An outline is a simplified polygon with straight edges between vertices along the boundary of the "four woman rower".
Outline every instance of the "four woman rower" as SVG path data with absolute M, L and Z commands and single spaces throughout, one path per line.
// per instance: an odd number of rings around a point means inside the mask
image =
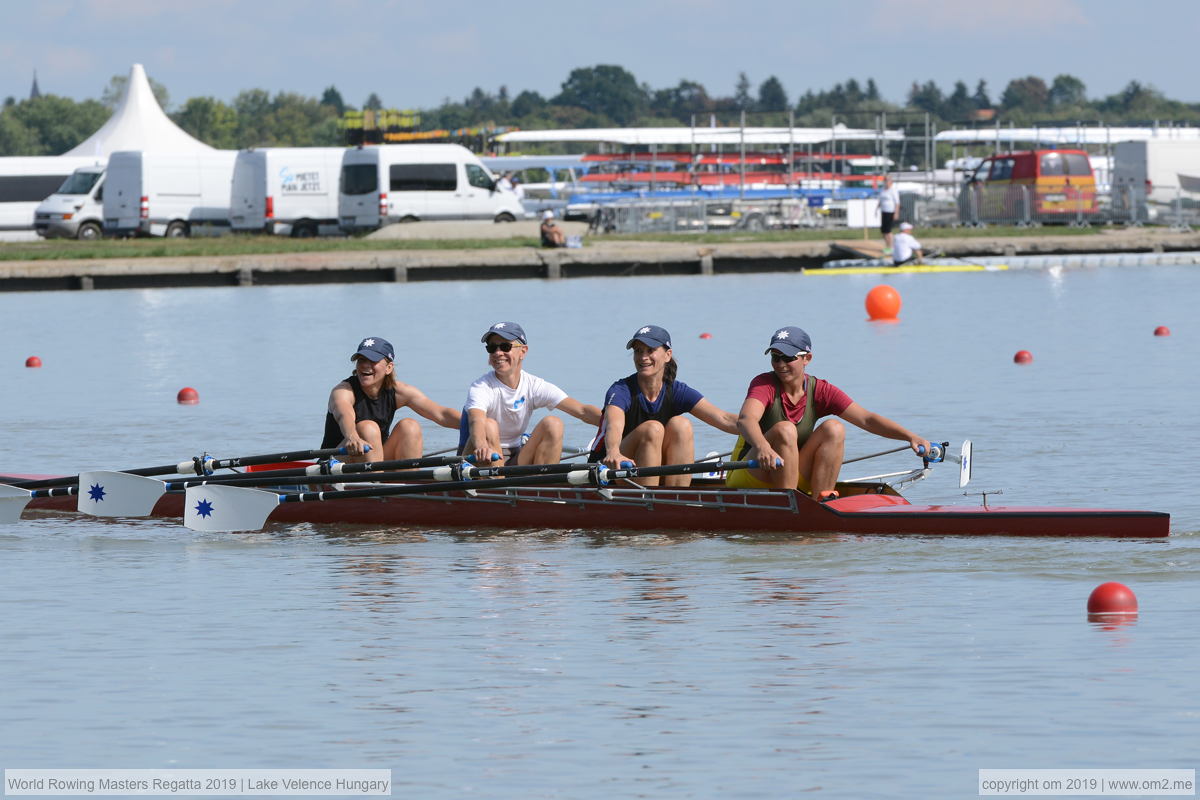
M 516 464 L 558 463 L 562 454 L 563 422 L 548 415 L 526 432 L 536 408 L 558 409 L 600 429 L 591 444 L 590 460 L 616 469 L 624 463 L 646 466 L 694 462 L 694 437 L 688 413 L 722 431 L 739 435 L 733 454 L 734 460 L 758 459 L 759 469 L 730 471 L 728 484 L 737 487 L 795 487 L 823 500 L 837 497 L 835 485 L 843 458 L 846 421 L 879 436 L 906 441 L 915 452 L 929 452 L 930 442 L 893 421 L 861 407 L 836 386 L 805 373 L 812 356 L 809 334 L 796 326 L 777 329 L 765 353 L 771 356 L 772 370 L 753 378 L 738 416 L 714 406 L 699 392 L 677 379 L 669 332 L 655 324 L 641 327 L 625 346 L 633 351 L 634 373 L 613 383 L 606 394 L 604 411 L 568 396 L 562 389 L 521 369 L 529 344 L 520 324 L 498 321 L 482 335 L 492 369 L 471 384 L 463 413 L 437 404 L 416 389 L 394 380 L 392 347 L 379 337 L 364 339 L 355 355 L 356 372 L 331 392 L 323 448 L 341 444 L 358 454 L 370 443 L 369 460 L 417 457 L 422 449 L 421 431 L 415 420 L 405 419 L 388 435 L 394 412 L 405 405 L 442 426 L 460 428 L 459 453 L 474 456 L 478 463 L 492 463 L 493 454 Z M 666 486 L 687 486 L 690 475 L 666 477 Z M 645 478 L 645 485 L 657 485 L 657 478 Z M 816 424 L 827 415 L 841 418 Z

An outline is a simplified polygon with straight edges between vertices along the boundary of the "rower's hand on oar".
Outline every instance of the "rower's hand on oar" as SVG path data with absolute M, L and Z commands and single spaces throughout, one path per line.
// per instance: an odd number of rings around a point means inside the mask
M 636 467 L 636 462 L 632 459 L 619 452 L 614 455 L 608 455 L 601 461 L 608 469 L 624 469 Z
M 502 458 L 501 454 L 497 453 L 485 444 L 476 447 L 473 451 L 474 463 L 483 466 L 491 465 Z
M 758 467 L 769 472 L 778 469 L 782 469 L 784 464 L 783 458 L 774 450 L 769 447 L 757 454 Z
M 914 435 L 909 441 L 910 448 L 919 456 L 927 456 L 931 451 L 931 444 L 929 440 Z
M 364 455 L 370 448 L 369 444 L 364 440 L 356 436 L 348 438 L 344 446 L 348 455 Z

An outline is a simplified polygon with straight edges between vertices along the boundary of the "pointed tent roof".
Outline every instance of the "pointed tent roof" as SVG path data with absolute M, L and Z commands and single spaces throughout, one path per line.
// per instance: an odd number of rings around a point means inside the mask
M 173 153 L 208 152 L 214 149 L 186 133 L 167 117 L 154 96 L 142 65 L 134 64 L 131 68 L 124 96 L 107 122 L 90 137 L 63 155 L 74 156 L 105 156 L 119 150 L 136 150 Z

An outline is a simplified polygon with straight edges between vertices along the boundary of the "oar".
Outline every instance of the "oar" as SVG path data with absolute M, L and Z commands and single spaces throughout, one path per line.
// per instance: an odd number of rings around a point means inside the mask
M 295 479 L 307 476 L 335 476 L 391 470 L 410 470 L 427 467 L 447 467 L 462 460 L 457 456 L 429 456 L 421 458 L 347 464 L 327 461 L 301 468 L 291 468 L 254 473 L 168 480 L 164 481 L 125 472 L 94 471 L 80 474 L 80 486 L 87 489 L 78 492 L 77 510 L 91 515 L 110 517 L 133 517 L 148 516 L 161 496 L 168 491 L 181 491 L 193 485 L 224 483 L 247 486 L 306 482 Z M 433 477 L 442 480 L 450 478 L 452 473 L 446 472 L 444 476 L 431 473 L 424 476 L 408 473 L 397 480 Z M 381 475 L 364 480 L 386 480 Z M 342 482 L 337 477 L 327 482 Z
M 569 484 L 603 486 L 614 480 L 625 478 L 683 474 L 707 471 L 713 468 L 713 462 L 612 470 L 596 466 L 572 470 L 564 473 L 509 477 L 486 481 L 464 480 L 334 491 L 281 494 L 243 487 L 216 485 L 187 488 L 183 520 L 187 527 L 198 530 L 217 532 L 261 529 L 274 508 L 283 503 L 324 501 L 329 500 L 485 489 L 489 490 L 514 486 L 532 486 L 565 482 Z M 731 470 L 757 467 L 756 461 L 718 463 L 720 469 Z
M 844 460 L 842 463 L 843 465 L 878 457 L 899 452 L 910 449 L 909 445 L 904 445 L 902 446 L 875 453 Z
M 212 475 L 215 470 L 229 468 L 326 457 L 347 454 L 347 449 L 343 448 L 316 449 L 223 459 L 214 459 L 207 454 L 174 464 L 125 470 L 120 471 L 128 474 L 144 476 L 179 474 Z M 79 475 L 67 477 L 29 481 L 13 482 L 12 486 L 29 489 L 63 486 L 79 483 Z

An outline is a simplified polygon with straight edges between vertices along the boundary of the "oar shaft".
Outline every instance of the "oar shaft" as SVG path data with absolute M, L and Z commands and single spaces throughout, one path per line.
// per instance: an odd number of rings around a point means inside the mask
M 875 453 L 845 460 L 841 463 L 844 465 L 899 452 L 910 449 L 910 446 L 906 444 L 898 447 Z
M 448 480 L 454 476 L 449 466 L 422 470 L 411 470 L 391 472 L 375 472 L 348 474 L 322 474 L 279 476 L 272 475 L 227 477 L 223 476 L 219 479 L 207 479 L 201 478 L 165 481 L 164 486 L 169 491 L 181 491 L 191 487 L 217 485 L 247 487 L 310 484 L 356 483 L 373 482 L 407 482 L 415 480 Z
M 386 461 L 327 465 L 323 468 L 320 464 L 302 468 L 293 468 L 246 474 L 223 475 L 201 478 L 168 479 L 167 490 L 175 490 L 197 485 L 223 483 L 246 486 L 255 485 L 271 485 L 281 483 L 304 483 L 304 480 L 276 480 L 281 479 L 311 476 L 317 478 L 316 482 L 341 482 L 341 477 L 361 473 L 377 473 L 389 470 L 414 470 L 420 468 L 448 466 L 459 463 L 462 459 L 457 456 L 438 456 Z M 417 477 L 412 473 L 407 473 L 407 478 Z M 323 476 L 330 477 L 328 481 L 321 480 Z M 365 478 L 369 480 L 380 478 Z

